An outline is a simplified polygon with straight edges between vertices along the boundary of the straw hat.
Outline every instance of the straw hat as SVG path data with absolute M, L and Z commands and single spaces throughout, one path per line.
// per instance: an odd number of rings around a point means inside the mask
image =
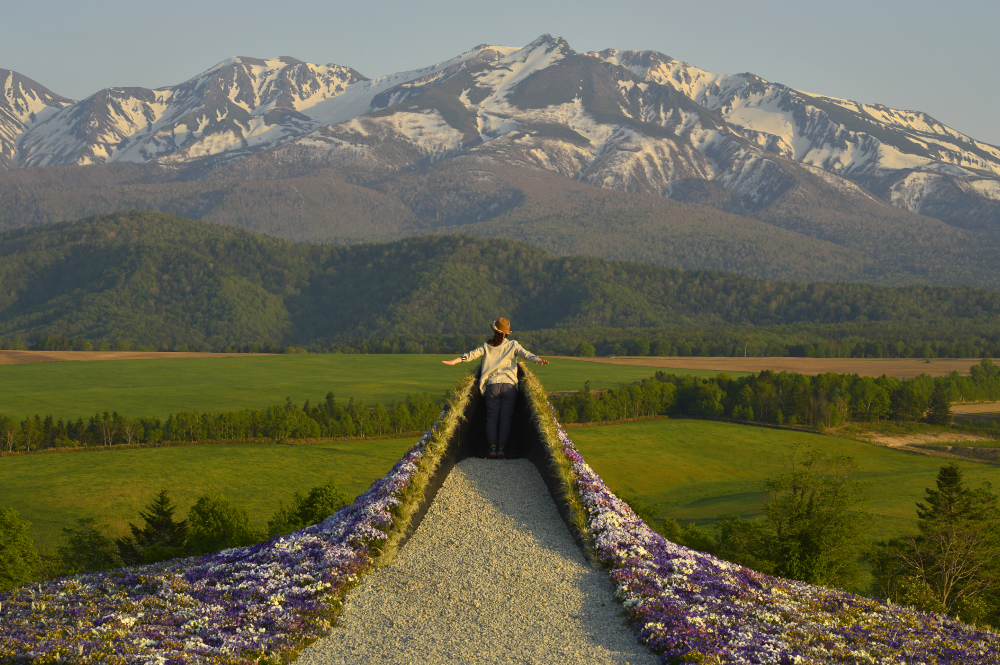
M 511 334 L 510 322 L 505 318 L 500 317 L 491 325 L 493 331 L 507 335 Z

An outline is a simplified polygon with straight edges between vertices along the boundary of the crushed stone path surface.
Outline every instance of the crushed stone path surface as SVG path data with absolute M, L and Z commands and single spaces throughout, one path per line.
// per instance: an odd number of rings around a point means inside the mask
M 538 472 L 529 461 L 465 459 L 452 470 L 416 532 L 390 565 L 374 572 L 348 594 L 338 625 L 330 634 L 305 649 L 297 662 L 302 665 L 321 665 L 367 663 L 628 663 L 632 665 L 659 663 L 659 658 L 638 642 L 626 623 L 607 574 L 588 565 L 560 516 Z

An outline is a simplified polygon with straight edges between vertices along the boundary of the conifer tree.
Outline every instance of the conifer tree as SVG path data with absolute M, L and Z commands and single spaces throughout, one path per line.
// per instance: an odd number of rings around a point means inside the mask
M 913 606 L 925 611 L 944 612 L 970 622 L 987 621 L 992 613 L 994 623 L 1000 608 L 988 606 L 986 600 L 1000 591 L 1000 544 L 998 499 L 988 482 L 974 489 L 965 486 L 961 470 L 954 462 L 939 470 L 935 488 L 927 488 L 925 501 L 917 504 L 919 533 L 878 544 L 872 557 L 876 591 L 891 600 Z
M 162 489 L 157 496 L 140 515 L 144 523 L 142 527 L 129 523 L 131 536 L 119 539 L 117 543 L 122 560 L 127 564 L 148 563 L 182 555 L 188 529 L 186 521 L 176 522 L 173 517 L 176 508 L 173 504 L 166 489 Z
M 927 416 L 927 420 L 930 424 L 939 425 L 948 425 L 952 424 L 952 416 L 947 390 L 943 384 L 939 382 L 935 386 L 931 399 L 930 409 Z

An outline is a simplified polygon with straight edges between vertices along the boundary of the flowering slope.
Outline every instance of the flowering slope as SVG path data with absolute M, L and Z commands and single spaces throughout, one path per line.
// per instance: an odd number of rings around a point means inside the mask
M 151 663 L 175 665 L 186 663 L 250 663 L 287 661 L 303 646 L 327 631 L 340 607 L 340 600 L 408 524 L 407 504 L 422 493 L 427 478 L 437 466 L 443 445 L 456 421 L 454 403 L 460 403 L 466 387 L 459 387 L 451 409 L 446 408 L 438 422 L 387 474 L 356 499 L 323 522 L 255 546 L 227 550 L 211 555 L 91 574 L 25 586 L 0 596 L 0 663 Z
M 639 640 L 661 655 L 664 662 L 739 663 L 890 663 L 1000 663 L 1000 636 L 946 618 L 832 589 L 773 577 L 676 545 L 653 531 L 607 488 L 595 472 L 588 466 L 562 427 L 555 423 L 562 452 L 571 462 L 598 559 L 608 567 L 631 622 L 639 632 Z

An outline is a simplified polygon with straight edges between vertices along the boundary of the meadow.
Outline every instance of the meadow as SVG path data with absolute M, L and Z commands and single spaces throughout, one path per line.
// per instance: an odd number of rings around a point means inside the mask
M 63 527 L 73 526 L 78 518 L 91 517 L 109 525 L 116 536 L 126 533 L 129 522 L 139 522 L 138 514 L 161 488 L 168 490 L 179 509 L 177 517 L 181 520 L 197 497 L 212 490 L 245 507 L 255 525 L 264 526 L 280 500 L 287 504 L 295 491 L 306 491 L 311 487 L 332 481 L 353 497 L 384 475 L 417 439 L 366 440 L 300 445 L 251 444 L 207 445 L 8 457 L 0 460 L 0 507 L 13 508 L 32 525 L 32 536 L 41 548 L 54 547 L 61 543 Z
M 752 517 L 762 515 L 762 480 L 785 472 L 789 453 L 797 446 L 852 456 L 859 466 L 856 479 L 870 483 L 866 506 L 874 518 L 872 538 L 882 539 L 916 529 L 915 503 L 924 499 L 924 488 L 933 486 L 938 469 L 950 460 L 905 453 L 858 441 L 825 435 L 699 420 L 671 419 L 603 426 L 572 428 L 566 430 L 590 465 L 612 489 L 632 495 L 656 509 L 660 517 L 707 525 L 724 513 Z M 970 462 L 959 462 L 968 485 L 978 486 L 984 480 L 1000 488 L 1000 466 Z
M 81 517 L 96 517 L 121 534 L 160 488 L 168 489 L 183 514 L 200 494 L 213 490 L 245 506 L 256 524 L 263 526 L 279 501 L 287 501 L 293 493 L 333 480 L 353 497 L 383 475 L 415 440 L 389 439 L 291 445 L 259 444 L 209 445 L 10 457 L 0 460 L 0 506 L 14 508 L 33 525 L 32 534 L 41 547 L 54 547 L 61 541 L 61 529 Z M 782 472 L 794 445 L 854 456 L 860 468 L 857 478 L 871 483 L 866 507 L 874 514 L 873 537 L 882 538 L 912 530 L 916 524 L 914 506 L 946 460 L 905 453 L 857 441 L 830 436 L 701 420 L 663 419 L 624 424 L 571 428 L 567 431 L 594 470 L 614 489 L 638 497 L 664 517 L 707 525 L 720 515 L 733 513 L 752 518 L 762 513 L 761 481 Z M 968 482 L 977 485 L 985 479 L 1000 487 L 1000 466 L 960 461 Z
M 0 366 L 0 414 L 18 418 L 37 414 L 65 418 L 85 417 L 107 410 L 131 417 L 150 416 L 165 418 L 171 413 L 189 410 L 208 411 L 266 407 L 284 402 L 287 396 L 300 406 L 307 398 L 314 403 L 331 391 L 343 403 L 352 397 L 370 405 L 404 399 L 407 394 L 428 392 L 436 395 L 451 390 L 462 376 L 478 367 L 478 362 L 447 367 L 440 362 L 454 355 L 394 354 L 318 354 L 224 357 L 207 354 L 197 357 L 79 362 L 46 362 Z M 595 390 L 652 377 L 656 370 L 645 367 L 607 365 L 560 359 L 546 366 L 531 366 L 548 391 L 579 390 L 588 379 Z M 716 374 L 679 369 L 684 374 Z

